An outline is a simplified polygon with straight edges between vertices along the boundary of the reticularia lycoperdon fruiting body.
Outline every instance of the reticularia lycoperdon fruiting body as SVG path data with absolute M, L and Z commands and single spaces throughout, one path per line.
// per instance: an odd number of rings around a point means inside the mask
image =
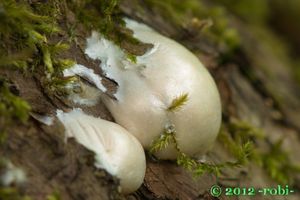
M 126 194 L 133 192 L 138 189 L 143 182 L 146 166 L 145 156 L 143 148 L 137 139 L 126 130 L 117 124 L 103 119 L 90 116 L 84 113 L 79 109 L 73 109 L 71 112 L 65 113 L 59 110 L 57 112 L 57 117 L 63 124 L 65 128 L 67 137 L 74 137 L 76 141 L 95 153 L 95 166 L 104 169 L 112 175 L 118 177 L 120 180 L 121 192 Z
M 185 153 L 191 156 L 195 156 L 203 154 L 210 148 L 215 140 L 219 130 L 221 121 L 221 107 L 219 95 L 217 88 L 211 76 L 195 55 L 175 41 L 161 35 L 145 25 L 126 19 L 126 26 L 134 31 L 134 36 L 141 41 L 146 43 L 150 43 L 155 46 L 142 56 L 137 56 L 137 62 L 133 63 L 126 59 L 126 54 L 118 47 L 95 32 L 87 40 L 87 47 L 85 52 L 90 58 L 101 60 L 101 67 L 107 77 L 114 80 L 118 83 L 118 88 L 115 96 L 115 100 L 103 94 L 102 99 L 117 122 L 137 138 L 146 149 L 150 148 L 152 142 L 161 135 L 166 127 L 174 127 L 176 131 L 176 136 L 180 149 Z M 174 112 L 168 112 L 167 109 L 175 98 L 183 94 L 188 94 L 188 100 L 182 108 Z M 159 151 L 156 155 L 162 159 L 172 159 L 176 158 L 177 154 L 173 145 L 169 145 L 166 149 Z

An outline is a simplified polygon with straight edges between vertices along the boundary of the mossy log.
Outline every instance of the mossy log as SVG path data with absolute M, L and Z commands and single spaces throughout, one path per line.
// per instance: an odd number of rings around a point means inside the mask
M 248 1 L 241 1 L 236 7 L 221 0 L 207 1 L 189 0 L 185 1 L 175 0 L 160 1 L 150 0 L 93 0 L 87 1 L 55 0 L 51 1 L 33 0 L 24 1 L 2 0 L 0 6 L 0 176 L 7 171 L 8 162 L 25 172 L 26 179 L 23 184 L 0 185 L 0 199 L 46 199 L 50 200 L 87 199 L 93 200 L 120 199 L 136 200 L 165 199 L 175 200 L 220 199 L 233 198 L 223 195 L 217 198 L 211 197 L 210 188 L 214 183 L 224 187 L 245 187 L 264 188 L 288 184 L 290 188 L 300 191 L 300 91 L 298 58 L 291 54 L 288 42 L 284 42 L 276 29 L 284 29 L 282 21 L 278 20 L 275 29 L 270 28 L 276 16 L 268 7 L 280 9 L 277 1 L 253 1 L 251 8 L 259 7 L 256 17 L 252 19 L 245 10 Z M 90 59 L 84 54 L 86 39 L 93 29 L 101 32 L 106 38 L 115 42 L 128 54 L 128 58 L 134 62 L 135 56 L 143 54 L 152 44 L 142 44 L 132 36 L 132 32 L 124 27 L 123 16 L 140 21 L 152 27 L 162 34 L 176 40 L 192 51 L 204 64 L 214 77 L 221 95 L 223 110 L 223 124 L 220 136 L 205 160 L 210 163 L 225 163 L 244 157 L 242 146 L 251 141 L 251 155 L 246 157 L 241 166 L 225 167 L 218 176 L 209 172 L 199 177 L 193 177 L 192 173 L 173 162 L 156 160 L 147 154 L 147 168 L 144 182 L 140 189 L 134 193 L 126 196 L 119 193 L 119 181 L 103 170 L 96 169 L 93 165 L 93 154 L 71 139 L 65 144 L 64 129 L 58 122 L 50 127 L 41 123 L 36 119 L 43 115 L 54 116 L 57 108 L 66 111 L 74 105 L 66 98 L 70 92 L 63 85 L 88 81 L 75 77 L 64 79 L 62 71 L 76 62 L 92 69 L 103 78 L 103 83 L 108 89 L 107 94 L 112 95 L 118 87 L 115 82 L 105 77 L 98 67 L 100 63 Z M 94 107 L 81 107 L 87 113 L 113 122 L 113 118 L 102 102 L 98 102 Z M 282 199 L 282 196 L 264 196 L 257 194 L 254 199 Z M 299 199 L 299 192 L 288 195 L 287 199 Z

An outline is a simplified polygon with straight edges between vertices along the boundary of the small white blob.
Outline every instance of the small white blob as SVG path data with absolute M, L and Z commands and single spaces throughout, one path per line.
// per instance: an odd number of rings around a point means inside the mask
M 24 171 L 21 169 L 16 167 L 9 161 L 7 161 L 6 165 L 6 169 L 5 169 L 3 174 L 0 175 L 0 179 L 1 185 L 5 186 L 9 186 L 13 184 L 21 184 L 25 182 L 26 181 L 26 177 Z
M 86 114 L 79 109 L 74 109 L 70 112 L 66 113 L 60 110 L 57 111 L 57 117 L 62 122 L 65 127 L 67 138 L 74 137 L 76 141 L 95 153 L 96 167 L 104 169 L 112 175 L 118 177 L 120 180 L 121 192 L 126 194 L 133 192 L 138 189 L 143 182 L 146 166 L 145 156 L 143 148 L 136 138 L 123 128 L 115 123 L 91 116 Z
M 106 105 L 118 124 L 125 128 L 139 140 L 146 149 L 150 147 L 152 142 L 164 132 L 164 128 L 169 124 L 173 125 L 176 131 L 176 136 L 180 149 L 185 153 L 191 156 L 196 156 L 204 154 L 213 144 L 219 131 L 221 120 L 221 106 L 219 93 L 212 77 L 196 56 L 184 47 L 175 41 L 161 35 L 145 25 L 126 19 L 127 27 L 133 30 L 136 38 L 143 42 L 154 44 L 153 48 L 142 56 L 137 56 L 137 63 L 132 63 L 126 59 L 126 54 L 117 46 L 112 42 L 107 40 L 97 33 L 93 32 L 91 37 L 87 39 L 87 46 L 85 52 L 90 58 L 101 60 L 101 67 L 107 77 L 114 80 L 118 83 L 118 89 L 115 95 L 116 100 L 103 95 L 103 100 Z M 167 109 L 175 98 L 184 94 L 188 94 L 188 100 L 182 108 L 175 112 L 168 112 Z M 175 159 L 177 156 L 175 148 L 171 145 L 156 154 L 160 159 Z

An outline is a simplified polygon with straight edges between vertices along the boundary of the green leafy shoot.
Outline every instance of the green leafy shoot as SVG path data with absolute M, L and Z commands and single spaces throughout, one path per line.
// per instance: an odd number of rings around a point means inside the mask
M 229 137 L 224 137 L 230 145 L 232 152 L 235 152 L 236 161 L 232 162 L 225 162 L 216 164 L 212 163 L 202 163 L 197 161 L 193 158 L 189 156 L 182 152 L 179 146 L 176 138 L 176 134 L 175 127 L 170 126 L 165 129 L 162 135 L 153 142 L 150 149 L 150 153 L 154 153 L 162 150 L 166 148 L 171 144 L 173 144 L 178 154 L 177 159 L 177 164 L 187 170 L 193 173 L 193 175 L 197 177 L 202 175 L 205 173 L 212 173 L 216 175 L 216 176 L 220 176 L 222 169 L 230 167 L 239 167 L 246 164 L 253 151 L 253 147 L 252 142 L 249 141 L 243 144 L 237 144 Z
M 101 37 L 102 36 L 109 40 L 113 42 L 122 49 L 127 56 L 128 60 L 134 63 L 136 62 L 136 56 L 142 55 L 148 51 L 154 45 L 143 43 L 136 38 L 135 38 L 132 31 L 125 27 L 125 21 L 123 20 L 119 6 L 120 0 L 106 0 L 72 1 L 68 0 L 68 7 L 73 10 L 78 21 L 82 23 L 86 28 L 96 30 L 101 33 Z M 69 31 L 70 33 L 73 31 Z
M 225 131 L 221 131 L 221 132 L 219 135 L 219 140 L 224 144 L 231 154 L 235 157 L 237 161 L 232 163 L 228 162 L 227 164 L 231 166 L 236 166 L 243 165 L 247 164 L 248 160 L 250 159 L 253 154 L 254 150 L 254 146 L 252 141 L 248 140 L 241 142 L 241 139 L 233 139 L 229 134 L 224 132 Z
M 182 94 L 174 99 L 173 100 L 171 104 L 167 109 L 167 111 L 173 112 L 178 110 L 184 106 L 188 100 L 188 94 L 186 93 L 184 94 Z
M 247 163 L 252 155 L 254 151 L 254 147 L 253 142 L 249 141 L 247 141 L 247 142 L 241 145 L 239 145 L 234 149 L 236 149 L 235 156 L 237 160 L 237 161 L 231 164 L 231 166 L 239 166 L 247 164 Z
M 1 126 L 0 133 L 0 143 L 4 142 L 6 138 L 6 130 L 11 124 L 16 122 L 17 121 L 24 123 L 26 122 L 29 116 L 30 107 L 28 103 L 17 96 L 10 91 L 8 84 L 6 80 L 0 77 L 0 128 Z
M 49 44 L 48 47 L 51 54 L 51 55 L 55 56 L 64 51 L 68 50 L 70 47 L 69 45 L 60 41 L 60 42 L 53 44 Z
M 216 176 L 220 176 L 221 172 L 221 170 L 227 165 L 225 164 L 215 164 L 205 163 L 201 163 L 181 152 L 177 158 L 177 164 L 187 170 L 191 172 L 196 177 L 202 176 L 205 173 L 215 174 Z
M 50 52 L 46 45 L 42 45 L 41 50 L 42 48 L 43 58 L 43 62 L 45 65 L 47 69 L 47 70 L 51 75 L 54 71 L 54 70 L 53 66 Z
M 177 158 L 177 164 L 188 170 L 192 172 L 195 177 L 197 177 L 201 176 L 205 173 L 215 174 L 216 176 L 220 176 L 224 168 L 227 168 L 240 167 L 246 164 L 246 162 L 251 154 L 252 150 L 252 146 L 250 142 L 240 147 L 239 152 L 240 156 L 236 158 L 236 161 L 230 162 L 223 162 L 215 164 L 216 163 L 201 163 L 181 152 L 180 152 L 178 157 Z
M 61 200 L 61 197 L 59 192 L 58 191 L 54 191 L 54 192 L 46 197 L 46 200 Z
M 288 153 L 282 150 L 282 140 L 280 140 L 273 144 L 272 143 L 271 147 L 270 151 L 266 153 L 261 153 L 263 154 L 259 157 L 261 158 L 262 167 L 267 171 L 271 178 L 272 178 L 281 184 L 293 184 L 295 175 L 300 173 L 300 165 L 298 165 L 292 164 Z
M 207 6 L 203 1 L 195 0 L 185 0 L 183 5 L 182 0 L 166 0 L 162 1 L 154 0 L 144 0 L 143 2 L 148 6 L 160 13 L 164 17 L 169 19 L 168 21 L 176 27 L 184 28 L 191 34 L 195 36 L 199 34 L 204 35 L 212 41 L 225 47 L 224 49 L 224 53 L 229 53 L 235 49 L 240 46 L 240 38 L 239 34 L 237 30 L 231 27 L 228 19 L 226 10 L 222 7 L 217 5 L 213 5 Z M 213 26 L 211 26 L 204 31 L 200 21 L 211 19 L 213 22 Z M 180 38 L 183 36 L 176 36 Z M 198 20 L 200 23 L 197 23 Z
M 150 153 L 154 153 L 164 149 L 167 148 L 168 145 L 173 141 L 173 137 L 174 133 L 170 133 L 164 132 L 160 137 L 153 141 L 153 142 L 150 149 Z
M 194 170 L 194 168 L 199 164 L 196 161 L 185 154 L 184 153 L 180 153 L 177 159 L 177 164 L 190 171 Z
M 197 163 L 197 165 L 193 171 L 194 176 L 197 177 L 201 176 L 206 173 L 213 174 L 217 176 L 220 176 L 221 174 L 221 170 L 226 167 L 228 167 L 224 164 L 217 164 L 201 163 Z
M 57 97 L 66 96 L 73 92 L 74 88 L 79 87 L 79 78 L 76 76 L 70 76 L 68 77 L 53 77 L 49 80 L 50 79 L 45 79 L 42 84 L 43 84 L 43 87 L 45 87 L 45 92 L 51 95 L 53 95 Z M 67 86 L 69 85 L 70 87 Z
M 19 120 L 24 123 L 26 122 L 29 116 L 28 113 L 29 113 L 30 107 L 28 103 L 17 96 L 11 92 L 6 81 L 0 78 L 0 116 L 3 117 L 8 118 L 13 120 L 15 118 Z
M 68 59 L 57 59 L 59 60 L 54 60 L 54 64 L 55 68 L 59 68 L 61 72 L 62 71 L 66 69 L 70 68 L 75 65 L 75 61 Z
M 237 159 L 237 163 L 227 163 L 229 166 L 244 165 L 251 161 L 262 167 L 272 179 L 281 184 L 293 184 L 295 178 L 295 174 L 300 174 L 300 165 L 294 164 L 291 160 L 288 152 L 284 151 L 282 147 L 282 140 L 278 140 L 275 144 L 270 144 L 264 136 L 263 132 L 260 129 L 256 128 L 245 122 L 235 120 L 226 125 L 230 134 L 223 131 L 219 134 L 219 138 L 223 144 L 225 144 L 227 148 L 233 156 Z M 259 148 L 255 145 L 257 140 L 260 140 L 260 143 L 264 143 L 270 147 L 269 151 L 264 151 Z
M 127 59 L 131 62 L 135 64 L 137 63 L 137 60 L 136 55 L 129 53 L 127 55 Z
M 246 140 L 262 139 L 264 138 L 264 134 L 261 130 L 246 122 L 237 120 L 232 120 L 228 125 L 228 131 L 233 134 L 233 136 L 236 141 L 239 140 L 241 141 L 239 142 L 248 141 Z
M 25 196 L 20 194 L 20 192 L 14 187 L 0 187 L 0 199 L 11 200 L 33 200 L 30 197 L 25 195 Z

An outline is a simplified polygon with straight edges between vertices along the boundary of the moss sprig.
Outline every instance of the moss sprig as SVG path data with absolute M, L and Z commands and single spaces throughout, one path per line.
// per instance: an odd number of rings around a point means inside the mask
M 24 2 L 18 2 L 17 4 L 15 0 L 6 0 L 0 2 L 0 7 L 2 10 L 0 14 L 0 38 L 3 44 L 0 48 L 0 52 L 2 56 L 0 58 L 0 67 L 8 67 L 10 66 L 18 68 L 25 69 L 29 66 L 28 62 L 38 50 L 36 45 L 46 42 L 47 38 L 44 36 L 47 34 L 57 33 L 59 29 L 54 25 L 51 17 L 39 15 L 34 13 L 28 5 Z
M 282 149 L 282 144 L 283 140 L 278 140 L 277 142 L 271 145 L 270 151 L 261 154 L 259 162 L 264 169 L 265 169 L 272 179 L 276 180 L 278 183 L 283 184 L 293 184 L 295 181 L 295 175 L 300 173 L 300 165 L 293 164 L 288 153 Z
M 41 48 L 43 56 L 42 59 L 38 62 L 46 67 L 46 71 L 45 76 L 41 79 L 41 83 L 46 93 L 51 96 L 63 97 L 69 95 L 74 89 L 69 85 L 79 85 L 80 79 L 76 76 L 64 77 L 63 72 L 66 69 L 74 66 L 75 62 L 69 59 L 62 59 L 57 56 L 69 47 L 65 44 L 61 44 L 59 43 L 54 45 L 50 44 L 44 44 Z
M 20 194 L 16 188 L 12 187 L 0 187 L 0 199 L 11 200 L 33 200 L 28 196 Z
M 54 191 L 54 192 L 46 197 L 46 200 L 61 200 L 62 199 L 60 193 L 58 191 Z
M 0 128 L 1 126 L 0 135 L 0 143 L 1 143 L 5 140 L 6 134 L 6 128 L 13 123 L 17 121 L 20 121 L 21 123 L 25 123 L 29 117 L 30 105 L 25 101 L 21 98 L 19 97 L 10 90 L 8 81 L 1 77 L 0 78 Z
M 184 93 L 186 94 L 182 94 L 172 100 L 171 104 L 167 109 L 167 111 L 173 112 L 178 110 L 180 109 L 187 103 L 188 99 L 188 93 Z
M 96 0 L 82 1 L 78 1 L 74 2 L 69 0 L 68 5 L 74 12 L 76 16 L 78 21 L 82 23 L 88 30 L 95 30 L 99 32 L 107 39 L 113 42 L 123 50 L 127 56 L 128 60 L 134 63 L 136 62 L 136 56 L 144 54 L 153 45 L 143 43 L 137 39 L 133 36 L 133 32 L 125 27 L 125 22 L 122 17 L 123 17 L 119 7 L 120 0 L 104 0 L 100 1 Z
M 230 168 L 235 167 L 239 167 L 245 165 L 249 159 L 253 151 L 253 144 L 249 141 L 241 145 L 236 145 L 231 143 L 231 147 L 235 148 L 236 161 L 232 162 L 225 162 L 216 164 L 214 163 L 202 163 L 191 157 L 182 152 L 178 144 L 176 137 L 175 130 L 169 133 L 168 129 L 165 129 L 164 133 L 155 140 L 153 142 L 150 149 L 150 153 L 154 154 L 155 153 L 162 150 L 167 148 L 171 143 L 175 148 L 177 152 L 177 158 L 176 163 L 180 166 L 189 171 L 193 173 L 193 175 L 197 177 L 202 175 L 205 173 L 212 173 L 220 177 L 222 169 L 230 167 Z
M 61 31 L 57 22 L 59 17 L 59 13 L 52 13 L 58 11 L 58 0 L 51 1 L 46 7 L 45 3 L 37 2 L 29 3 L 26 1 L 6 0 L 0 2 L 0 38 L 1 42 L 0 47 L 0 68 L 4 68 L 10 70 L 22 70 L 25 74 L 37 76 L 42 80 L 42 86 L 45 91 L 49 91 L 49 96 L 51 93 L 60 94 L 66 94 L 69 88 L 65 87 L 70 83 L 73 84 L 77 79 L 73 77 L 64 78 L 63 74 L 63 70 L 74 65 L 76 63 L 69 59 L 63 59 L 58 56 L 70 47 L 64 42 L 57 42 L 53 44 L 49 38 L 56 35 Z M 9 123 L 11 118 L 18 118 L 24 122 L 28 117 L 29 105 L 19 97 L 12 95 L 5 85 L 1 85 L 1 97 L 0 112 L 3 116 L 8 115 L 6 119 L 2 119 L 3 123 Z M 49 11 L 41 12 L 41 6 Z
M 300 174 L 300 165 L 292 163 L 289 153 L 282 148 L 282 144 L 283 140 L 281 139 L 274 143 L 270 143 L 264 135 L 263 131 L 257 128 L 246 122 L 237 120 L 233 120 L 227 124 L 227 130 L 223 130 L 219 135 L 219 139 L 226 147 L 233 156 L 238 159 L 242 163 L 247 164 L 248 162 L 252 162 L 263 168 L 272 179 L 281 184 L 293 184 L 295 180 L 295 174 Z M 247 158 L 247 160 L 242 159 L 244 156 L 244 151 L 241 151 L 243 143 L 246 150 L 248 147 L 248 152 L 252 152 Z M 266 151 L 259 148 L 258 141 L 259 141 L 270 148 Z M 248 145 L 245 141 L 251 141 Z M 226 133 L 224 132 L 229 131 Z
M 176 161 L 178 165 L 191 172 L 196 176 L 200 176 L 206 173 L 212 173 L 218 176 L 220 175 L 223 168 L 230 167 L 239 167 L 246 164 L 253 151 L 253 147 L 252 142 L 248 141 L 240 141 L 242 144 L 237 145 L 233 139 L 224 136 L 224 141 L 226 138 L 226 142 L 230 144 L 231 149 L 235 154 L 236 161 L 232 162 L 225 162 L 216 164 L 214 163 L 203 163 L 199 162 L 195 159 L 187 155 L 181 150 L 176 137 L 176 129 L 175 125 L 169 122 L 164 129 L 163 133 L 156 139 L 152 143 L 150 147 L 150 153 L 154 154 L 157 152 L 165 149 L 171 145 L 174 147 L 177 153 L 177 159 Z M 166 110 L 169 113 L 177 111 L 183 108 L 183 107 L 188 101 L 188 93 L 184 93 L 173 99 L 171 103 Z
M 211 42 L 216 44 L 223 54 L 229 54 L 240 46 L 240 38 L 238 33 L 235 29 L 230 26 L 227 14 L 224 7 L 211 4 L 206 5 L 203 1 L 193 0 L 187 0 L 183 3 L 179 0 L 167 0 L 163 1 L 151 0 L 144 0 L 145 4 L 153 10 L 160 13 L 163 16 L 169 19 L 168 21 L 176 27 L 181 28 L 193 35 L 205 35 Z M 209 27 L 203 29 L 203 25 L 207 20 L 211 22 Z M 183 39 L 180 36 L 179 39 Z
M 174 133 L 170 133 L 164 132 L 164 133 L 160 135 L 160 137 L 153 141 L 153 142 L 150 149 L 150 153 L 152 153 L 152 154 L 159 151 L 164 149 L 168 147 L 171 142 L 173 142 L 174 139 L 173 136 Z
M 24 123 L 27 121 L 28 117 L 28 112 L 30 108 L 29 104 L 25 101 L 11 92 L 8 86 L 8 83 L 2 78 L 0 78 L 0 116 L 5 117 L 9 117 L 15 118 Z

